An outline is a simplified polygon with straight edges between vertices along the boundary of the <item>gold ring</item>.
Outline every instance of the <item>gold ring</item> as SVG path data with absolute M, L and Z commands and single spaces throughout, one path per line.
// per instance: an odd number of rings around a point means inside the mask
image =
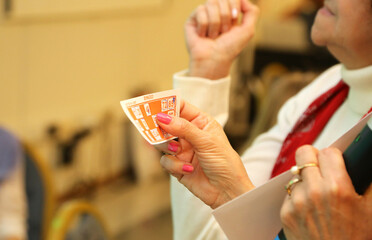
M 318 167 L 318 164 L 314 163 L 309 163 L 299 166 L 293 166 L 290 170 L 293 175 L 301 175 L 301 172 L 304 168 L 309 167 Z
M 295 184 L 302 181 L 303 180 L 299 178 L 295 178 L 291 180 L 290 180 L 286 186 L 285 185 L 285 189 L 286 189 L 289 196 L 291 196 L 292 190 L 292 188 L 294 185 Z

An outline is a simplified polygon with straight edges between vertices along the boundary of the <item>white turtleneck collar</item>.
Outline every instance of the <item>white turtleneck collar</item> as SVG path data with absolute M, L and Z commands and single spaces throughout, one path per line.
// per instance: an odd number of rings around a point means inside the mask
M 355 112 L 359 114 L 363 115 L 368 112 L 368 111 L 372 106 L 372 65 L 364 68 L 353 70 L 349 70 L 342 64 L 341 73 L 342 77 L 344 81 L 350 88 L 348 97 L 346 101 L 349 107 Z

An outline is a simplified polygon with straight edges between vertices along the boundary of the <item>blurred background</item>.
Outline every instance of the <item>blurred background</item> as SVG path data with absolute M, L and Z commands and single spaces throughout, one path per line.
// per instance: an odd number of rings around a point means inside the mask
M 0 0 L 0 126 L 9 131 L 20 141 L 24 157 L 24 184 L 28 215 L 28 239 L 172 239 L 172 228 L 169 193 L 169 176 L 163 172 L 158 162 L 161 155 L 145 142 L 126 118 L 119 104 L 122 100 L 144 94 L 172 88 L 172 76 L 174 72 L 187 68 L 188 58 L 184 40 L 183 25 L 190 13 L 204 0 L 50 0 Z M 324 49 L 313 46 L 309 39 L 310 26 L 317 10 L 322 4 L 322 0 L 261 0 L 255 2 L 262 8 L 255 38 L 239 57 L 233 67 L 232 78 L 230 117 L 225 129 L 232 144 L 238 151 L 250 145 L 253 138 L 273 125 L 277 111 L 283 102 L 311 81 L 322 71 L 337 62 Z

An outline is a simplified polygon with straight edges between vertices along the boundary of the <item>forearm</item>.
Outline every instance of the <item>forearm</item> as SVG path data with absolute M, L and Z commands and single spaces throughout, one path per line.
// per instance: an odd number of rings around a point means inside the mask
M 222 58 L 216 60 L 212 59 L 194 59 L 190 60 L 188 76 L 193 77 L 199 77 L 214 80 L 225 78 L 229 75 L 233 60 L 226 59 Z

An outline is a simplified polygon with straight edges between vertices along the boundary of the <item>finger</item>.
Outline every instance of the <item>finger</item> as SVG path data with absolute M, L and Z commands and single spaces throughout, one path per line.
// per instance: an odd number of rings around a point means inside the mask
M 190 163 L 186 163 L 180 160 L 174 156 L 170 155 L 163 155 L 160 160 L 160 163 L 162 166 L 166 171 L 174 176 L 181 175 L 186 175 L 190 174 L 194 171 L 194 167 Z
M 207 137 L 205 132 L 201 130 L 208 124 L 209 120 L 207 119 L 204 121 L 198 119 L 199 127 L 190 122 L 185 119 L 177 117 L 172 117 L 163 113 L 157 113 L 157 121 L 160 127 L 167 132 L 173 135 L 184 139 L 190 143 L 197 148 L 198 144 L 200 144 L 203 139 Z M 205 118 L 201 114 L 200 118 Z
M 181 146 L 177 141 L 173 140 L 163 143 L 154 145 L 156 149 L 157 149 L 162 152 L 165 153 L 173 155 L 175 155 L 180 152 L 181 152 Z
M 319 155 L 319 165 L 321 174 L 324 179 L 329 180 L 331 187 L 336 188 L 332 190 L 337 190 L 338 187 L 342 186 L 343 190 L 350 189 L 354 189 L 350 178 L 347 172 L 344 161 L 341 151 L 335 148 L 327 148 L 320 151 L 318 155 Z
M 304 166 L 302 165 L 313 163 L 318 164 L 318 150 L 310 145 L 305 145 L 299 148 L 298 148 L 295 154 L 296 161 L 296 165 L 299 167 Z M 302 179 L 306 182 L 313 182 L 318 180 L 322 178 L 320 172 L 319 167 L 306 167 L 301 170 L 301 175 Z
M 218 0 L 220 12 L 221 18 L 221 32 L 223 33 L 229 31 L 231 27 L 232 21 L 232 13 L 229 4 L 226 0 Z
M 309 204 L 307 204 L 307 200 L 306 196 L 307 186 L 302 180 L 293 185 L 291 189 L 291 196 L 287 195 L 283 203 L 280 213 L 281 220 L 284 226 L 289 229 L 295 229 L 301 221 L 311 209 L 309 208 Z
M 239 15 L 239 14 L 241 11 L 241 5 L 240 0 L 229 0 L 230 4 L 232 19 L 236 22 L 237 22 Z
M 250 24 L 248 25 L 253 26 L 255 25 L 258 18 L 259 13 L 259 9 L 256 5 L 252 3 L 248 0 L 241 0 L 241 12 L 243 13 L 242 24 Z
M 208 21 L 208 37 L 212 38 L 213 39 L 217 38 L 220 33 L 221 29 L 221 21 L 218 3 L 216 0 L 209 0 L 206 6 L 207 7 Z
M 181 180 L 184 175 L 182 174 L 169 174 L 174 177 L 179 181 Z
M 296 211 L 295 205 L 293 201 L 293 197 L 291 195 L 291 197 L 287 195 L 285 198 L 285 199 L 280 210 L 280 217 L 283 227 L 284 231 L 286 231 L 286 236 L 289 237 L 287 234 L 287 231 L 290 232 L 292 231 L 289 231 L 295 228 L 295 227 L 298 223 L 298 214 Z
M 255 32 L 255 27 L 258 19 L 259 13 L 259 9 L 258 7 L 247 0 L 242 0 L 241 3 L 241 10 L 243 14 L 242 18 L 242 22 L 239 29 L 238 30 L 250 34 L 245 34 L 246 38 L 245 40 L 252 38 Z
M 196 10 L 194 16 L 191 18 L 194 20 L 196 28 L 197 34 L 201 37 L 206 37 L 208 32 L 208 15 L 206 7 L 204 5 L 200 5 Z
M 234 35 L 238 35 L 242 37 L 238 38 L 236 42 L 232 51 L 239 53 L 241 48 L 242 50 L 246 45 L 253 37 L 255 33 L 256 24 L 258 19 L 259 11 L 258 7 L 247 0 L 242 0 L 241 3 L 241 10 L 243 14 L 242 17 L 242 22 L 240 25 L 236 25 L 230 30 Z
M 206 120 L 210 119 L 210 117 L 204 113 L 199 109 L 191 104 L 185 101 L 181 100 L 180 105 L 180 117 L 192 122 L 196 125 L 201 129 L 204 128 Z
M 179 139 L 179 143 L 180 143 L 181 150 L 178 151 L 177 156 L 178 158 L 183 160 L 184 161 L 188 161 L 188 162 L 192 161 L 193 156 L 194 154 L 194 150 L 191 144 L 185 140 L 183 139 Z

